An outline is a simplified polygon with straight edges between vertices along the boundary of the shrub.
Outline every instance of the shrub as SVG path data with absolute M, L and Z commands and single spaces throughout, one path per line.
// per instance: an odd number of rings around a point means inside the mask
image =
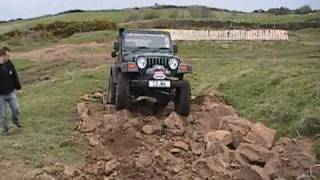
M 298 14 L 307 14 L 312 12 L 312 10 L 310 6 L 308 5 L 304 5 L 306 6 L 303 6 L 295 10 L 295 13 Z
M 52 34 L 53 36 L 61 38 L 67 37 L 72 35 L 76 33 L 87 32 L 97 31 L 106 30 L 112 30 L 116 29 L 116 24 L 112 22 L 106 21 L 102 21 L 94 20 L 96 21 L 92 21 L 72 22 L 68 22 L 56 21 L 52 23 L 48 24 L 39 24 L 34 27 L 30 29 L 31 31 L 40 32 L 44 35 Z
M 286 15 L 291 13 L 292 12 L 289 8 L 285 7 L 281 7 L 279 8 L 272 8 L 267 11 L 269 13 L 275 14 L 278 15 Z
M 309 136 L 310 137 L 316 135 L 318 133 L 320 133 L 320 118 L 318 117 L 309 117 L 304 120 L 302 124 L 301 123 L 297 129 L 301 135 L 305 136 Z

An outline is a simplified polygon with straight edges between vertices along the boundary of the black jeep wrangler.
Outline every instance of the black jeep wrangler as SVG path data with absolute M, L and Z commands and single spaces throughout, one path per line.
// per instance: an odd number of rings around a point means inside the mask
M 170 33 L 166 32 L 150 30 L 128 30 L 121 28 L 116 42 L 114 42 L 114 50 L 111 56 L 117 59 L 111 66 L 107 98 L 107 103 L 114 104 L 117 110 L 128 108 L 131 99 L 136 99 L 142 97 L 150 97 L 156 100 L 157 105 L 165 108 L 171 99 L 175 104 L 175 111 L 181 115 L 186 116 L 190 113 L 191 90 L 189 82 L 182 79 L 184 78 L 184 74 L 192 72 L 192 68 L 190 65 L 181 63 L 181 59 L 177 56 L 177 47 L 171 39 Z

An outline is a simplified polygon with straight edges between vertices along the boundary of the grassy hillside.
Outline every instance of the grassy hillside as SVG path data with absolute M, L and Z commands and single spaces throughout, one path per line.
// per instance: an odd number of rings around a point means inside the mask
M 289 135 L 296 136 L 304 120 L 315 117 L 318 124 L 320 124 L 320 54 L 319 50 L 320 44 L 320 29 L 309 29 L 290 33 L 291 38 L 289 41 L 277 42 L 265 42 L 261 41 L 251 42 L 201 42 L 197 43 L 187 42 L 180 42 L 180 53 L 185 59 L 189 59 L 195 67 L 195 72 L 191 78 L 194 87 L 193 92 L 197 94 L 202 93 L 209 89 L 215 89 L 222 93 L 226 100 L 238 110 L 241 115 L 253 120 L 262 121 L 277 129 L 280 135 Z M 315 127 L 319 131 L 319 127 Z
M 212 10 L 206 10 L 204 11 L 196 7 L 190 7 L 188 8 L 177 8 L 155 9 L 145 8 L 147 9 L 134 9 L 114 10 L 98 11 L 80 12 L 56 15 L 33 19 L 27 20 L 22 20 L 4 24 L 0 24 L 0 32 L 3 33 L 11 31 L 15 29 L 23 30 L 34 26 L 40 23 L 46 24 L 51 23 L 55 21 L 79 21 L 102 20 L 110 20 L 119 23 L 135 20 L 154 19 L 201 19 L 221 21 L 227 21 L 240 22 L 251 23 L 274 24 L 292 22 L 304 22 L 309 20 L 318 19 L 320 18 L 320 12 L 310 14 L 300 15 L 294 14 L 277 16 L 277 15 L 265 13 L 251 13 L 231 12 Z

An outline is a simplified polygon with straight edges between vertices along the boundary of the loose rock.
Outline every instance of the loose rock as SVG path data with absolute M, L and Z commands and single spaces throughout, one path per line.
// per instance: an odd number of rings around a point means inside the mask
M 189 145 L 186 143 L 182 141 L 179 141 L 174 143 L 174 147 L 177 148 L 181 149 L 185 151 L 188 151 L 189 149 Z
M 243 143 L 236 149 L 235 154 L 235 158 L 243 165 L 253 164 L 262 166 L 262 168 L 265 164 L 267 162 L 275 156 L 273 152 L 261 146 L 251 144 Z
M 142 127 L 142 132 L 145 134 L 150 135 L 154 133 L 155 131 L 154 127 L 150 125 L 146 125 Z
M 266 147 L 270 149 L 273 145 L 275 141 L 275 130 L 268 128 L 264 125 L 262 123 L 258 122 L 259 123 L 255 123 L 250 132 L 243 138 L 245 142 L 251 143 L 254 144 L 258 144 L 262 146 Z
M 207 133 L 206 138 L 207 143 L 213 143 L 213 141 L 217 141 L 223 144 L 224 145 L 228 145 L 232 143 L 232 136 L 231 132 L 223 130 L 218 130 L 216 131 L 211 131 Z
M 177 114 L 174 112 L 172 113 L 171 113 L 169 117 L 164 120 L 164 124 L 168 131 L 173 133 L 175 135 L 182 136 L 184 134 L 185 130 L 184 123 L 182 117 Z

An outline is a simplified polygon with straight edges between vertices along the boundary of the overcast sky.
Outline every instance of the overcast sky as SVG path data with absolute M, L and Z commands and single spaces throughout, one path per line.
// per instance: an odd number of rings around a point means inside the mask
M 204 5 L 213 7 L 222 8 L 233 10 L 250 11 L 257 9 L 268 9 L 272 7 L 277 7 L 284 6 L 293 9 L 300 7 L 307 4 L 316 9 L 320 9 L 320 0 L 196 0 L 174 0 L 176 1 L 168 0 L 97 0 L 1 0 L 0 7 L 0 20 L 7 20 L 17 18 L 27 18 L 40 16 L 49 14 L 53 14 L 64 11 L 72 9 L 94 10 L 109 9 L 118 9 L 122 8 L 148 6 L 152 5 L 156 3 L 161 4 L 191 5 Z

